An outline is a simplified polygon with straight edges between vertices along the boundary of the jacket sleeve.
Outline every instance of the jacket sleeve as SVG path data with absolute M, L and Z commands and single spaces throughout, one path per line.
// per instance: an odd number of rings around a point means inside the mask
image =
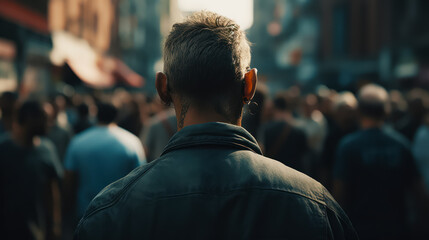
M 327 229 L 327 239 L 343 239 L 352 240 L 359 239 L 357 234 L 350 220 L 344 211 L 341 207 L 335 200 L 329 192 L 328 190 L 324 189 L 324 195 L 326 207 L 326 215 L 328 224 Z
M 327 229 L 327 235 L 328 233 L 327 239 L 336 239 L 334 240 L 343 239 L 352 240 L 359 239 L 357 234 L 349 219 L 345 215 L 346 219 L 345 219 L 335 212 L 328 208 L 327 211 L 328 224 Z

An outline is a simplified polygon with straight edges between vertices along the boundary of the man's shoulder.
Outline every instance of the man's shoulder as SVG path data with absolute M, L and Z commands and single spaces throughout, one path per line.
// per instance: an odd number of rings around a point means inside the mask
M 60 124 L 56 124 L 52 127 L 51 132 L 56 132 L 56 134 L 69 136 L 70 135 L 71 135 L 70 129 L 69 131 L 68 129 L 64 127 L 59 125 Z
M 97 195 L 91 202 L 85 214 L 84 218 L 89 217 L 97 212 L 102 209 L 106 209 L 108 207 L 113 206 L 115 202 L 119 200 L 125 192 L 129 190 L 145 173 L 153 167 L 154 163 L 149 163 L 136 168 L 132 171 L 126 176 L 114 182 L 107 186 L 101 191 Z
M 40 144 L 36 147 L 37 151 L 38 151 L 46 156 L 50 156 L 50 158 L 57 157 L 57 151 L 55 147 L 54 142 L 50 139 L 46 137 L 40 137 Z
M 114 224 L 114 220 L 130 214 L 133 209 L 144 209 L 149 215 L 155 211 L 154 206 L 158 209 L 172 207 L 167 205 L 173 203 L 169 200 L 173 199 L 177 202 L 190 202 L 201 196 L 208 201 L 223 198 L 235 199 L 239 195 L 248 194 L 258 199 L 259 203 L 254 202 L 253 206 L 258 209 L 269 203 L 274 204 L 291 201 L 297 203 L 302 203 L 295 206 L 312 206 L 317 209 L 325 209 L 344 221 L 348 223 L 348 218 L 326 189 L 320 183 L 305 175 L 276 161 L 248 151 L 239 151 L 233 153 L 240 155 L 241 159 L 234 158 L 235 163 L 227 166 L 233 169 L 222 168 L 224 162 L 213 159 L 204 159 L 210 169 L 202 170 L 204 177 L 202 188 L 197 184 L 190 184 L 195 178 L 194 173 L 199 177 L 200 168 L 195 171 L 195 161 L 187 161 L 183 159 L 176 159 L 171 155 L 162 157 L 148 164 L 138 168 L 125 177 L 111 184 L 98 194 L 91 203 L 77 230 L 78 235 L 85 234 L 95 228 L 100 228 Z M 144 219 L 146 215 L 142 211 L 135 215 Z M 218 169 L 225 169 L 225 173 L 215 174 Z M 210 162 L 221 165 L 217 170 Z M 191 171 L 183 171 L 184 168 L 191 169 Z M 307 210 L 299 208 L 297 212 Z M 183 177 L 178 179 L 177 174 Z M 207 174 L 210 170 L 212 174 Z
M 53 173 L 53 177 L 57 178 L 61 178 L 63 175 L 63 169 L 57 154 L 57 151 L 53 142 L 49 138 L 45 137 L 41 137 L 40 140 L 40 145 L 36 148 L 40 155 L 41 155 L 40 160 L 49 169 L 51 170 L 51 173 Z
M 139 138 L 135 135 L 127 130 L 123 128 L 118 126 L 113 126 L 115 127 L 110 128 L 110 133 L 113 135 L 122 142 L 123 142 L 126 144 L 132 142 L 140 142 Z
M 83 146 L 97 144 L 95 143 L 104 145 L 105 143 L 118 142 L 122 143 L 126 145 L 131 142 L 137 142 L 139 141 L 137 137 L 128 131 L 117 126 L 108 127 L 104 126 L 93 126 L 78 134 L 72 139 L 72 144 L 75 145 Z
M 77 134 L 72 138 L 71 142 L 75 144 L 84 144 L 90 142 L 92 142 L 94 138 L 99 138 L 99 136 L 100 132 L 98 127 L 97 126 L 93 126 Z
M 292 192 L 317 201 L 323 201 L 324 187 L 320 183 L 308 176 L 290 167 L 289 167 L 278 161 L 258 154 L 247 152 L 247 154 L 251 154 L 253 156 L 248 161 L 248 168 L 249 173 L 266 185 L 269 188 L 273 188 L 287 192 Z
M 191 194 L 202 190 L 219 194 L 225 194 L 225 192 L 229 192 L 245 190 L 252 190 L 275 191 L 281 194 L 295 195 L 299 198 L 304 198 L 323 205 L 330 204 L 330 201 L 326 201 L 330 196 L 326 189 L 318 182 L 310 177 L 287 166 L 275 160 L 267 158 L 249 151 L 242 151 L 246 154 L 250 154 L 251 156 L 242 155 L 241 163 L 229 167 L 240 169 L 240 170 L 226 171 L 224 178 L 228 179 L 229 183 L 224 185 L 215 183 L 207 187 L 201 188 L 197 185 L 193 185 L 193 189 L 183 185 L 187 185 L 185 179 L 178 181 L 179 175 L 188 174 L 190 180 L 193 177 L 189 175 L 196 166 L 182 162 L 178 166 L 174 163 L 170 165 L 171 162 L 178 162 L 178 159 L 169 159 L 161 158 L 138 168 L 122 179 L 110 185 L 98 194 L 91 204 L 87 215 L 97 211 L 96 209 L 104 209 L 104 206 L 113 206 L 113 203 L 124 196 L 126 202 L 133 202 L 135 198 L 153 200 L 158 197 L 168 197 L 172 195 Z M 211 182 L 210 176 L 207 176 L 206 182 Z M 191 169 L 191 171 L 186 171 L 186 168 Z
M 404 148 L 409 149 L 411 148 L 411 142 L 403 135 L 394 129 L 390 127 L 384 127 L 382 130 L 386 137 L 390 139 L 390 140 L 394 142 L 398 145 Z
M 322 205 L 339 215 L 340 218 L 344 218 L 344 221 L 348 221 L 345 214 L 325 187 L 317 181 L 307 175 L 287 166 L 280 162 L 263 156 L 259 157 L 252 167 L 257 173 L 258 171 L 257 178 L 268 179 L 269 183 L 268 188 L 271 189 L 281 191 L 287 195 L 294 194 L 299 198 L 307 199 L 316 204 Z
M 338 149 L 350 148 L 351 147 L 356 146 L 360 146 L 359 142 L 365 141 L 367 140 L 365 135 L 364 132 L 365 131 L 359 130 L 354 132 L 353 132 L 346 135 L 341 139 L 340 140 L 338 147 Z

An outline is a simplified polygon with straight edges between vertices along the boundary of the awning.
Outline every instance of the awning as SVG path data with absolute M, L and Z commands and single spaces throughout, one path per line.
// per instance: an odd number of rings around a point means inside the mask
M 48 23 L 46 17 L 41 14 L 34 11 L 22 5 L 11 0 L 0 0 L 0 16 L 1 16 L 14 22 L 18 23 L 31 29 L 35 30 L 40 33 L 47 34 L 49 33 L 48 27 Z
M 138 74 L 128 67 L 124 62 L 117 58 L 108 56 L 98 53 L 84 40 L 65 32 L 54 32 L 52 35 L 53 45 L 53 49 L 51 53 L 51 60 L 54 65 L 62 65 L 66 62 L 77 76 L 88 85 L 98 88 L 105 88 L 114 86 L 117 83 L 121 82 L 133 87 L 142 87 L 145 81 L 143 77 Z

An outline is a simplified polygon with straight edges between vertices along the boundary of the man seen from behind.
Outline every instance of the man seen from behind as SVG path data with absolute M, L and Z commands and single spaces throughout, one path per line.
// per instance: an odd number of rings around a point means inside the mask
M 156 75 L 156 88 L 163 102 L 173 104 L 176 112 L 178 131 L 172 138 L 159 158 L 144 166 L 138 168 L 124 178 L 107 187 L 93 200 L 76 230 L 76 239 L 358 239 L 354 229 L 347 216 L 323 186 L 309 177 L 278 162 L 263 156 L 255 139 L 241 127 L 242 107 L 253 98 L 257 83 L 256 69 L 250 69 L 250 47 L 244 33 L 236 23 L 229 19 L 211 12 L 198 12 L 183 22 L 175 24 L 166 40 L 164 48 L 164 72 Z

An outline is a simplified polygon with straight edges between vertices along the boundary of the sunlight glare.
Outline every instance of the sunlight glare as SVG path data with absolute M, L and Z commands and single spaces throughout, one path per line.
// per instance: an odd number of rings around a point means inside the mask
M 232 19 L 235 21 L 245 30 L 251 27 L 253 23 L 253 0 L 179 0 L 178 4 L 181 11 L 184 12 L 192 12 L 196 11 L 205 10 L 212 11 Z

